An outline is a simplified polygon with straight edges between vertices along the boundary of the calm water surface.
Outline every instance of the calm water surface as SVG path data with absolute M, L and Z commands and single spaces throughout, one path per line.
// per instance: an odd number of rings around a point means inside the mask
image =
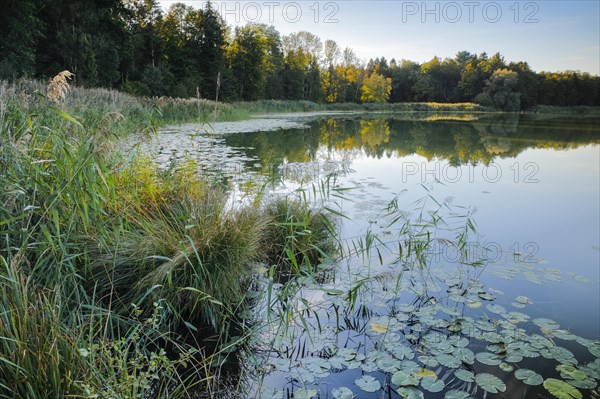
M 309 283 L 294 298 L 299 310 L 306 306 L 299 297 L 315 306 L 315 313 L 305 312 L 303 323 L 293 322 L 286 335 L 272 323 L 264 329 L 262 343 L 279 336 L 274 346 L 256 345 L 256 353 L 246 357 L 245 396 L 270 397 L 299 397 L 311 393 L 321 398 L 344 397 L 340 387 L 347 387 L 357 398 L 420 397 L 417 388 L 427 397 L 495 397 L 484 376 L 474 381 L 454 375 L 457 370 L 497 376 L 505 386 L 499 388 L 498 397 L 552 397 L 536 380 L 526 385 L 513 372 L 521 367 L 531 369 L 543 377 L 574 381 L 567 371 L 561 376 L 555 366 L 575 363 L 589 373 L 577 382 L 584 397 L 599 397 L 585 386 L 596 387 L 600 374 L 598 359 L 600 332 L 600 128 L 598 120 L 587 121 L 558 119 L 543 121 L 528 117 L 502 119 L 429 117 L 408 121 L 393 117 L 351 117 L 310 121 L 307 128 L 275 132 L 232 134 L 218 139 L 199 136 L 188 153 L 205 163 L 205 169 L 215 170 L 242 194 L 246 186 L 271 176 L 279 180 L 278 192 L 316 185 L 329 170 L 342 171 L 335 182 L 336 188 L 352 188 L 329 204 L 349 218 L 340 220 L 340 235 L 350 249 L 372 232 L 390 247 L 381 246 L 378 255 L 345 257 L 321 281 Z M 431 274 L 401 272 L 402 262 L 395 262 L 394 241 L 401 240 L 384 209 L 394 199 L 399 211 L 411 211 L 413 220 L 420 211 L 439 209 L 438 203 L 448 204 L 438 211 L 447 227 L 438 228 L 439 235 L 454 239 L 458 230 L 444 231 L 466 224 L 468 213 L 476 226 L 465 245 L 475 260 L 485 256 L 485 265 L 478 268 L 461 265 L 456 250 L 440 244 L 429 251 Z M 347 292 L 363 279 L 368 282 L 359 288 L 357 302 L 351 308 L 338 292 L 324 293 L 319 287 Z M 403 381 L 401 370 L 414 374 L 425 369 L 435 373 L 429 380 Z M 168 147 L 181 140 L 163 140 L 161 151 L 165 157 L 178 151 Z M 457 364 L 442 355 L 458 356 L 465 345 L 471 352 Z M 471 330 L 456 331 L 457 319 L 474 322 Z M 566 348 L 569 353 L 548 354 L 549 345 Z M 522 351 L 517 358 L 504 358 L 506 348 Z M 497 357 L 488 362 L 479 352 L 496 352 Z M 258 318 L 264 317 L 264 309 L 257 305 Z M 468 288 L 457 281 L 476 281 Z M 455 346 L 433 342 L 434 332 L 438 339 Z M 205 160 L 226 153 L 211 164 Z M 477 325 L 479 319 L 493 326 Z M 458 287 L 466 288 L 456 297 Z M 366 375 L 376 380 L 361 380 Z

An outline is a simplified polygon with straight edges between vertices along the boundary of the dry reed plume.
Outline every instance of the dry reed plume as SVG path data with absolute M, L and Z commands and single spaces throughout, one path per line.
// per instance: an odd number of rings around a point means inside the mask
M 59 105 L 64 99 L 67 93 L 70 89 L 70 84 L 69 86 L 68 80 L 72 78 L 75 75 L 68 70 L 64 70 L 52 78 L 49 83 L 47 89 L 47 98 L 54 102 L 55 104 Z

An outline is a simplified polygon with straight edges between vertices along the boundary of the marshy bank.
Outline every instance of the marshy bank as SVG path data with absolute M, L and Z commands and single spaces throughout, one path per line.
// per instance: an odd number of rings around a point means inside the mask
M 29 93 L 18 85 L 2 85 L 0 168 L 0 289 L 3 293 L 0 314 L 0 398 L 86 397 L 123 398 L 160 397 L 191 397 L 210 391 L 217 382 L 214 377 L 231 345 L 241 345 L 250 331 L 240 314 L 249 304 L 245 294 L 258 267 L 268 266 L 274 274 L 302 274 L 307 266 L 334 253 L 335 228 L 327 212 L 297 198 L 283 197 L 263 202 L 258 196 L 248 207 L 229 206 L 227 190 L 220 182 L 200 175 L 192 159 L 164 170 L 153 160 L 130 151 L 125 157 L 112 150 L 113 139 L 134 130 L 153 135 L 158 124 L 171 119 L 168 106 L 159 109 L 145 106 L 125 95 L 103 90 L 70 90 L 64 80 L 54 90 Z M 232 331 L 242 335 L 233 340 Z M 33 82 L 21 82 L 30 88 Z

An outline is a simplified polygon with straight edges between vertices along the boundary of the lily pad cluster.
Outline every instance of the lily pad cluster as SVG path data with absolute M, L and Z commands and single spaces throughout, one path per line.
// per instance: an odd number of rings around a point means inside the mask
M 334 283 L 328 283 L 320 302 L 312 301 L 310 307 L 305 306 L 308 299 L 301 296 L 319 291 L 319 282 L 307 282 L 308 289 L 286 302 L 287 309 L 297 307 L 300 321 L 288 314 L 285 324 L 285 334 L 275 339 L 264 371 L 284 373 L 288 380 L 287 386 L 302 387 L 298 394 L 307 392 L 337 398 L 369 397 L 374 393 L 393 393 L 403 398 L 418 399 L 434 393 L 449 399 L 481 398 L 487 395 L 508 392 L 507 381 L 511 380 L 510 389 L 529 389 L 562 399 L 582 398 L 587 391 L 597 389 L 600 378 L 600 341 L 581 337 L 548 317 L 531 317 L 528 310 L 537 300 L 520 294 L 506 299 L 501 291 L 487 288 L 481 278 L 481 270 L 465 266 L 452 267 L 411 268 L 397 260 L 386 266 L 380 251 L 375 251 L 380 263 L 375 267 L 360 266 L 365 257 L 356 260 L 357 265 L 343 272 L 339 270 Z M 504 267 L 494 266 L 490 268 L 490 274 L 503 279 L 522 277 L 534 284 L 563 280 L 559 270 L 525 263 L 512 263 Z M 574 280 L 585 282 L 581 276 L 573 275 Z M 343 385 L 331 386 L 333 381 L 342 381 Z M 550 364 L 555 372 L 547 373 Z M 593 360 L 582 364 L 582 358 Z M 536 364 L 545 364 L 543 368 L 536 368 Z

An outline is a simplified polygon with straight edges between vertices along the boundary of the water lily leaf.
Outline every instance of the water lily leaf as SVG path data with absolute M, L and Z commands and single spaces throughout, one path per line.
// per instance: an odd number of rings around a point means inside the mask
M 454 335 L 447 340 L 451 345 L 452 345 L 456 347 L 467 347 L 469 343 L 469 341 L 467 338 Z
M 544 318 L 537 318 L 533 320 L 533 323 L 540 327 L 542 329 L 551 330 L 555 330 L 560 328 L 559 324 L 554 321 L 550 319 Z
M 522 356 L 518 353 L 506 353 L 508 354 L 504 357 L 504 361 L 506 362 L 513 363 L 518 363 L 522 361 L 523 360 L 523 356 Z
M 415 357 L 415 354 L 412 349 L 406 346 L 402 345 L 398 345 L 393 347 L 390 351 L 395 357 L 401 360 L 405 358 L 411 360 Z
M 388 330 L 389 329 L 388 325 L 379 323 L 371 323 L 370 325 L 373 332 L 380 334 L 385 334 Z
M 315 377 L 312 373 L 307 370 L 303 368 L 295 368 L 290 371 L 290 377 L 296 380 L 306 384 L 310 384 L 314 382 L 315 381 Z
M 294 393 L 294 398 L 297 399 L 309 399 L 314 398 L 317 394 L 317 390 L 310 390 L 305 388 L 301 388 Z
M 406 372 L 415 374 L 421 370 L 421 366 L 415 362 L 410 360 L 403 360 L 400 364 L 399 370 L 400 369 Z
M 340 370 L 343 369 L 347 361 L 341 357 L 336 355 L 329 358 L 328 360 L 332 368 Z
M 488 342 L 493 343 L 501 343 L 506 339 L 499 334 L 495 332 L 487 332 L 483 334 L 483 338 Z
M 572 352 L 565 348 L 561 347 L 553 347 L 547 350 L 551 357 L 561 363 L 576 364 L 577 362 Z
M 577 388 L 584 389 L 592 389 L 596 388 L 597 384 L 594 380 L 590 378 L 591 379 L 579 380 L 567 380 L 567 382 Z
M 503 362 L 501 364 L 500 362 L 499 368 L 503 371 L 508 372 L 512 372 L 514 369 L 515 368 L 511 365 Z
M 590 364 L 582 366 L 578 368 L 583 371 L 587 374 L 587 376 L 593 379 L 600 380 L 600 365 L 594 366 L 591 362 Z M 600 359 L 595 359 L 598 360 Z
M 520 380 L 529 385 L 539 385 L 543 383 L 543 379 L 541 375 L 532 370 L 523 368 L 524 369 L 519 369 L 515 371 L 515 377 Z
M 520 323 L 521 322 L 527 322 L 530 318 L 531 317 L 521 312 L 516 311 L 512 311 L 502 315 L 502 316 L 511 323 L 516 324 Z
M 475 309 L 480 308 L 482 305 L 483 304 L 479 301 L 468 301 L 467 304 L 468 307 Z
M 443 353 L 436 356 L 436 360 L 442 365 L 449 368 L 456 368 L 460 367 L 461 363 L 460 359 L 455 356 Z
M 439 363 L 433 356 L 428 356 L 424 355 L 418 357 L 419 362 L 423 363 L 425 366 L 432 367 L 436 367 L 440 364 Z
M 398 392 L 400 396 L 406 399 L 424 399 L 424 397 L 423 392 L 422 392 L 417 388 L 413 386 L 405 386 L 400 388 L 399 387 Z
M 391 373 L 401 369 L 401 362 L 388 354 L 383 355 L 385 356 L 380 356 L 376 362 L 377 366 L 383 371 Z
M 367 362 L 360 364 L 360 367 L 363 371 L 368 372 L 373 372 L 378 370 L 379 369 L 376 363 L 372 361 L 367 361 Z
M 559 371 L 562 378 L 567 379 L 577 380 L 581 381 L 587 379 L 587 374 L 573 366 L 569 364 L 561 364 L 556 367 L 556 370 Z
M 533 347 L 538 349 L 549 348 L 553 347 L 555 345 L 550 340 L 538 334 L 535 334 L 528 337 L 530 345 Z
M 419 384 L 420 377 L 415 374 L 409 373 L 402 370 L 395 372 L 392 376 L 391 382 L 396 385 L 401 386 L 407 386 L 411 385 L 415 386 Z
M 373 377 L 369 375 L 365 375 L 355 380 L 355 384 L 364 391 L 369 392 L 375 392 L 381 388 L 381 385 L 379 381 Z
M 483 292 L 479 292 L 477 295 L 482 299 L 488 301 L 493 301 L 495 298 L 496 297 L 488 293 Z
M 441 392 L 445 387 L 445 383 L 441 380 L 434 376 L 430 376 L 423 378 L 421 381 L 421 386 L 428 391 L 434 393 Z
M 435 371 L 424 368 L 419 371 L 420 372 L 415 373 L 416 376 L 420 378 L 434 377 L 437 378 L 437 375 Z
M 474 373 L 468 370 L 463 369 L 459 369 L 454 371 L 455 376 L 462 381 L 470 383 L 475 381 L 475 377 Z
M 561 329 L 557 329 L 552 331 L 552 335 L 553 335 L 558 338 L 565 340 L 574 340 L 576 339 L 576 335 L 566 330 Z
M 530 305 L 534 302 L 533 301 L 525 296 L 520 295 L 510 304 L 512 305 L 516 308 L 518 308 L 523 309 L 526 305 Z
M 486 373 L 482 373 L 475 376 L 475 382 L 484 390 L 490 393 L 494 393 L 503 392 L 506 390 L 506 386 L 502 380 L 495 376 L 491 374 Z
M 576 275 L 572 278 L 577 281 L 586 284 L 591 284 L 592 282 L 593 281 L 589 278 L 585 276 L 581 275 Z
M 468 364 L 473 364 L 475 359 L 475 355 L 472 350 L 471 350 L 467 348 L 457 348 L 453 353 L 454 356 L 458 358 L 461 362 Z
M 450 390 L 445 394 L 444 399 L 474 399 L 470 396 L 468 392 L 463 391 L 459 390 Z
M 263 388 L 259 394 L 259 399 L 283 399 L 284 393 L 282 390 L 271 388 Z
M 396 310 L 400 312 L 409 313 L 411 313 L 415 311 L 415 306 L 410 304 L 401 304 L 396 306 Z
M 543 385 L 545 389 L 558 399 L 582 399 L 583 397 L 581 393 L 578 389 L 567 383 L 561 380 L 556 379 L 552 378 L 549 378 L 544 381 Z
M 600 358 L 600 341 L 594 341 L 596 342 L 591 342 L 588 346 L 587 344 L 588 349 L 592 354 L 598 358 Z
M 503 307 L 499 305 L 495 304 L 487 304 L 486 307 L 490 312 L 501 315 L 506 313 L 506 309 Z
M 306 359 L 302 362 L 303 366 L 309 371 L 313 373 L 317 377 L 325 377 L 330 374 L 329 369 L 330 371 L 331 366 L 328 361 L 322 358 L 316 357 L 312 357 Z
M 462 315 L 462 311 L 456 308 L 450 307 L 442 307 L 440 310 L 450 316 L 458 316 Z
M 495 365 L 499 365 L 501 362 L 500 358 L 495 354 L 487 352 L 481 352 L 476 354 L 476 358 L 479 362 L 484 364 L 493 366 Z
M 536 274 L 532 272 L 523 272 L 524 277 L 529 281 L 533 283 L 541 285 L 543 282 L 542 278 Z
M 355 398 L 355 396 L 351 390 L 349 388 L 345 387 L 340 387 L 332 390 L 333 397 L 336 399 L 351 399 Z

